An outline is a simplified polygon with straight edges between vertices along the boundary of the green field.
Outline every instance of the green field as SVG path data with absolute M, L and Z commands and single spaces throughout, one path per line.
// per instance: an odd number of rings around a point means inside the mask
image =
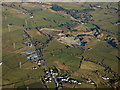
M 40 67 L 40 69 L 34 70 L 31 68 L 35 66 L 38 67 L 37 64 L 30 62 L 22 52 L 27 49 L 35 50 L 35 48 L 38 52 L 43 51 L 41 54 L 43 54 L 43 58 L 46 62 L 48 67 L 53 69 L 54 65 L 58 70 L 60 74 L 66 74 L 70 75 L 70 77 L 84 82 L 80 85 L 74 85 L 67 83 L 63 83 L 64 86 L 70 88 L 76 87 L 77 88 L 95 88 L 95 85 L 87 84 L 84 78 L 92 80 L 97 84 L 97 87 L 111 87 L 117 85 L 120 76 L 115 74 L 118 73 L 119 75 L 118 68 L 119 57 L 118 54 L 118 48 L 108 44 L 108 41 L 102 41 L 101 39 L 110 38 L 109 40 L 115 39 L 114 42 L 117 42 L 118 26 L 114 24 L 118 21 L 116 10 L 113 9 L 118 7 L 117 3 L 98 3 L 96 2 L 91 4 L 102 6 L 100 8 L 96 8 L 93 12 L 90 7 L 91 2 L 83 2 L 79 3 L 77 2 L 73 3 L 69 2 L 70 3 L 64 2 L 65 3 L 57 2 L 51 2 L 49 3 L 35 3 L 4 3 L 8 6 L 3 6 L 2 17 L 2 63 L 3 61 L 2 68 L 2 76 L 4 88 L 26 88 L 27 86 L 31 88 L 45 88 L 43 83 L 41 79 L 45 74 L 43 69 L 47 70 L 45 66 Z M 36 27 L 40 30 L 44 28 L 48 28 L 48 34 L 50 29 L 62 30 L 65 35 L 63 37 L 69 37 L 76 38 L 77 35 L 87 33 L 91 29 L 96 28 L 96 32 L 97 30 L 97 26 L 101 28 L 98 30 L 103 36 L 99 39 L 94 36 L 81 36 L 76 39 L 82 39 L 88 43 L 85 46 L 73 47 L 67 45 L 67 44 L 57 40 L 58 36 L 56 35 L 52 36 L 46 35 L 46 36 L 38 31 Z M 80 12 L 73 15 L 77 15 L 81 12 L 87 12 L 93 16 L 84 25 L 74 19 L 70 18 L 74 11 L 75 10 L 79 10 Z M 40 43 L 37 42 L 37 49 L 33 46 L 32 48 L 22 43 L 26 41 L 30 41 L 30 39 L 25 35 L 24 30 L 26 26 L 28 27 L 26 31 L 30 36 L 34 44 L 38 40 Z M 71 13 L 68 13 L 57 11 L 50 9 L 53 5 L 52 4 L 60 6 L 68 11 L 71 11 Z M 91 60 L 96 62 L 105 64 L 105 65 L 110 67 L 113 72 L 109 72 L 109 70 L 104 71 L 106 68 L 90 61 L 85 61 L 85 59 Z M 115 81 L 116 82 L 112 83 L 108 80 L 103 80 L 101 77 L 104 75 Z M 45 83 L 50 88 L 54 88 L 54 83 Z M 29 17 L 33 14 L 33 18 Z M 71 32 L 74 28 L 75 32 Z M 85 20 L 80 18 L 79 18 L 79 20 Z M 107 35 L 111 35 L 108 38 Z M 20 61 L 21 63 L 21 69 L 20 66 Z M 106 7 L 109 6 L 109 9 Z M 24 21 L 27 20 L 27 23 Z M 28 13 L 26 14 L 23 13 Z
M 85 24 L 85 26 L 91 29 L 95 28 L 97 27 L 91 24 Z
M 112 68 L 112 70 L 116 71 L 117 73 L 118 71 L 118 60 L 116 56 L 118 56 L 118 50 L 115 48 L 114 48 L 105 42 L 103 41 L 99 41 L 101 42 L 97 42 L 96 45 L 93 46 L 92 49 L 84 53 L 83 56 L 88 59 L 88 58 L 92 60 L 97 60 L 95 61 L 101 62 L 104 58 L 104 62 L 102 63 L 104 63 Z
M 23 15 L 21 10 L 13 9 L 15 8 L 10 8 L 5 6 L 3 11 L 3 15 L 2 20 L 3 20 L 2 27 L 3 31 L 2 29 L 2 58 L 3 66 L 2 64 L 3 70 L 2 74 L 3 80 L 3 85 L 9 84 L 12 83 L 16 83 L 16 84 L 13 85 L 13 84 L 5 86 L 4 87 L 4 88 L 8 88 L 19 87 L 26 85 L 25 87 L 30 84 L 30 86 L 32 86 L 32 83 L 40 82 L 41 84 L 41 88 L 43 88 L 42 81 L 41 83 L 40 76 L 44 75 L 42 70 L 36 71 L 32 70 L 32 67 L 36 65 L 34 63 L 33 65 L 30 61 L 29 62 L 25 56 L 22 56 L 18 54 L 21 51 L 19 50 L 27 47 L 21 43 L 25 42 L 24 41 L 24 34 L 23 30 L 24 30 L 23 24 L 25 24 L 25 19 L 29 16 L 27 15 Z M 21 67 L 23 67 L 20 70 L 20 61 L 22 65 Z M 8 28 L 8 24 L 12 24 L 13 25 L 9 26 L 9 30 Z M 14 42 L 15 44 L 15 49 L 14 46 Z M 35 88 L 36 86 L 33 85 Z M 15 82 L 20 82 L 18 83 Z M 29 80 L 31 81 L 28 81 Z
M 79 68 L 80 63 L 81 59 L 76 57 L 79 56 L 83 53 L 83 50 L 82 49 L 72 48 L 70 47 L 68 50 L 65 45 L 58 42 L 59 41 L 52 40 L 54 41 L 51 41 L 49 45 L 45 50 L 45 55 L 44 53 L 45 58 L 47 61 L 49 66 L 51 67 L 55 65 L 56 67 L 55 61 L 57 61 L 62 64 L 63 64 L 63 66 L 71 67 L 70 68 L 70 70 L 75 71 Z M 65 66 L 64 64 L 65 62 Z
M 89 3 L 85 4 L 85 2 L 77 3 L 78 2 L 71 3 L 73 2 L 51 2 L 58 5 L 66 9 L 72 9 L 81 10 L 86 9 L 90 9 L 89 5 L 87 4 Z M 82 6 L 83 4 L 84 6 L 85 7 Z

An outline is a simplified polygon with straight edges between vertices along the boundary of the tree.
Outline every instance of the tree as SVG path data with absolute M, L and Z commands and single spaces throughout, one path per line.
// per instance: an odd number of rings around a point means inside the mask
M 65 45 L 67 49 L 68 48 L 71 47 L 69 45 Z
M 50 8 L 56 11 L 64 11 L 65 9 L 60 6 L 56 5 L 54 5 Z

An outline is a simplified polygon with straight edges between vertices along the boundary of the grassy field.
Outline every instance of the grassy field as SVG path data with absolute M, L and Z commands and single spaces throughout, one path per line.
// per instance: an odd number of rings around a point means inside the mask
M 94 81 L 97 86 L 97 87 L 101 88 L 105 88 L 107 86 L 108 88 L 107 84 L 108 86 L 109 80 L 104 80 L 103 81 L 102 76 L 107 75 L 107 77 L 112 78 L 112 74 L 108 73 L 104 71 L 105 68 L 92 62 L 86 61 L 82 61 L 82 63 L 80 69 L 75 72 L 71 74 L 71 77 L 81 81 L 83 81 L 81 85 L 80 86 L 80 87 L 84 87 L 89 88 L 89 87 L 93 88 L 96 86 L 88 84 L 87 85 L 85 78 L 90 80 Z M 88 86 L 83 86 L 86 85 Z
M 85 24 L 86 27 L 90 29 L 96 28 L 97 27 L 91 24 Z
M 96 87 L 94 85 L 86 84 L 88 83 L 83 83 L 80 85 L 72 84 L 68 83 L 64 83 L 64 86 L 68 87 L 66 88 L 70 88 L 75 89 L 73 88 L 78 89 L 82 89 L 86 86 L 85 90 L 86 89 L 94 89 Z
M 105 42 L 104 41 L 100 41 L 95 44 L 92 45 L 94 45 L 91 50 L 85 52 L 83 55 L 85 58 L 88 58 L 92 60 L 97 60 L 95 61 L 101 62 L 104 58 L 104 62 L 103 63 L 111 67 L 112 69 L 113 70 L 117 72 L 118 72 L 118 66 L 117 68 L 118 64 L 118 60 L 116 56 L 118 56 L 118 50 L 115 48 L 114 48 Z
M 109 8 L 116 8 L 117 10 L 118 6 L 118 3 L 114 2 L 116 3 L 110 3 L 108 2 L 104 3 L 102 2 L 98 3 L 94 2 L 90 3 L 92 2 L 84 3 L 80 2 L 82 3 L 73 3 L 75 4 L 71 3 L 65 3 L 67 2 L 61 3 L 62 2 L 58 3 L 54 3 L 53 1 L 53 3 L 58 5 L 66 9 L 73 9 L 83 11 L 85 9 L 90 9 L 90 5 L 88 4 L 99 5 L 100 5 L 102 9 L 98 8 L 99 9 L 95 9 L 95 11 L 86 11 L 89 13 L 94 17 L 90 18 L 94 20 L 95 21 L 89 21 L 89 23 L 94 24 L 95 24 L 100 27 L 100 28 L 108 31 L 107 34 L 104 30 L 103 32 L 105 35 L 108 34 L 106 35 L 110 34 L 111 36 L 111 31 L 112 32 L 116 34 L 118 33 L 117 25 L 111 23 L 114 23 L 118 21 L 118 13 L 116 13 L 116 10 L 112 9 L 107 9 L 107 6 L 109 6 Z M 88 28 L 95 27 L 89 24 L 88 26 L 87 24 Z M 112 35 L 113 36 L 117 37 L 118 36 L 113 34 Z
M 25 24 L 25 18 L 29 17 L 27 16 L 29 15 L 23 15 L 21 10 L 17 10 L 13 8 L 9 8 L 5 6 L 4 7 L 3 12 L 2 15 L 3 24 L 2 22 L 3 26 L 2 28 L 6 28 L 8 24 L 12 24 L 16 26 L 23 26 L 21 25 Z M 18 21 L 19 21 L 19 22 L 18 23 Z
M 82 49 L 74 48 L 70 47 L 68 50 L 65 46 L 65 45 L 57 41 L 53 40 L 54 41 L 51 41 L 49 45 L 45 50 L 44 56 L 45 56 L 46 61 L 47 61 L 49 66 L 51 67 L 55 65 L 57 68 L 58 66 L 60 70 L 61 68 L 62 67 L 66 67 L 69 69 L 67 70 L 71 70 L 74 71 L 78 69 L 80 64 L 81 59 L 76 57 L 77 56 L 81 55 L 83 52 L 83 50 Z M 57 66 L 56 64 L 57 62 Z M 60 64 L 61 66 L 59 66 Z
M 23 3 L 23 7 L 29 11 L 33 13 L 34 18 L 33 19 L 29 19 L 29 27 L 32 28 L 33 28 L 34 24 L 35 23 L 36 23 L 38 27 L 46 27 L 55 28 L 67 30 L 69 29 L 65 28 L 60 28 L 59 25 L 62 24 L 70 23 L 71 25 L 72 21 L 71 20 L 65 17 L 64 17 L 57 13 L 53 13 L 50 8 L 50 6 L 35 4 L 29 3 L 33 6 L 31 7 L 26 4 L 28 3 Z
M 88 4 L 85 4 L 85 2 L 79 2 L 81 3 L 77 2 L 79 3 L 75 2 L 74 3 L 72 2 L 53 2 L 51 3 L 56 4 L 60 6 L 61 6 L 66 9 L 71 9 L 82 10 L 86 8 L 90 9 L 88 8 L 90 8 Z M 84 6 L 84 7 L 83 8 L 83 6 Z
M 58 26 L 61 24 L 72 23 L 72 21 L 59 15 L 60 14 L 53 13 L 48 10 L 42 10 L 44 11 L 41 11 L 37 12 L 39 11 L 34 12 L 35 16 L 34 20 L 35 20 L 38 26 L 46 27 L 59 28 Z
M 22 44 L 24 41 L 24 34 L 23 30 L 24 30 L 23 24 L 25 24 L 25 20 L 28 16 L 29 15 L 24 15 L 22 14 L 22 10 L 19 10 L 17 9 L 4 6 L 3 10 L 3 14 L 2 19 L 3 20 L 2 27 L 2 59 L 3 64 L 2 67 L 3 67 L 2 70 L 3 70 L 2 75 L 3 85 L 13 83 L 14 83 L 16 84 L 14 84 L 3 86 L 3 88 L 10 88 L 16 87 L 25 86 L 25 87 L 30 84 L 30 87 L 36 87 L 36 86 L 31 84 L 38 82 L 40 83 L 38 83 L 43 89 L 42 81 L 41 83 L 40 76 L 44 75 L 42 70 L 32 70 L 32 67 L 36 65 L 34 64 L 33 64 L 29 61 L 28 61 L 26 57 L 18 54 L 19 53 L 25 49 L 30 49 L 23 44 Z M 22 65 L 20 70 L 19 65 L 20 61 Z M 8 24 L 12 24 L 13 25 L 9 26 L 9 30 L 8 28 Z M 14 46 L 14 42 L 15 44 L 15 49 Z M 15 82 L 20 82 L 18 83 Z
M 113 9 L 107 9 L 107 4 L 109 7 L 109 8 L 113 7 L 111 8 L 118 8 L 118 7 L 117 3 L 111 3 L 111 6 L 110 3 L 99 3 L 103 9 L 97 9 L 94 11 L 90 11 L 89 13 L 93 16 L 92 19 L 95 20 L 89 23 L 93 23 L 100 27 L 100 28 L 109 31 L 106 33 L 103 31 L 103 33 L 108 35 L 108 34 L 112 34 L 110 33 L 112 32 L 116 34 L 118 33 L 118 29 L 117 25 L 111 23 L 114 23 L 118 21 L 118 13 L 115 12 L 117 11 Z M 113 34 L 111 35 L 116 37 L 117 37 L 117 36 Z
M 49 5 L 42 5 L 30 3 L 23 3 L 22 6 L 23 7 L 33 14 L 33 18 L 30 18 L 30 15 L 26 15 L 22 13 L 24 12 L 28 12 L 19 7 L 19 3 L 13 3 L 15 4 L 14 8 L 3 6 L 2 21 L 3 19 L 2 28 L 2 59 L 3 65 L 2 63 L 3 70 L 2 74 L 3 78 L 3 83 L 4 87 L 9 87 L 7 88 L 13 87 L 17 88 L 18 87 L 28 87 L 26 86 L 33 87 L 44 88 L 44 86 L 41 81 L 40 77 L 44 75 L 43 68 L 43 66 L 41 69 L 37 70 L 32 70 L 32 67 L 36 65 L 27 60 L 26 56 L 20 55 L 18 54 L 20 53 L 24 50 L 29 49 L 34 49 L 36 48 L 31 48 L 22 44 L 25 40 L 25 36 L 23 31 L 25 27 L 25 19 L 28 18 L 28 28 L 27 32 L 31 37 L 33 41 L 38 41 L 42 42 L 42 44 L 47 42 L 50 38 L 46 36 L 43 35 L 36 30 L 35 27 L 42 28 L 53 28 L 65 31 L 69 31 L 70 30 L 66 27 L 68 26 L 60 27 L 59 26 L 59 25 L 64 24 L 70 24 L 70 25 L 74 22 L 69 18 L 65 17 L 59 13 L 55 12 L 51 10 Z M 118 49 L 111 46 L 111 45 L 104 41 L 100 41 L 100 40 L 94 38 L 92 41 L 87 43 L 86 46 L 92 48 L 90 49 L 85 51 L 81 48 L 78 48 L 70 47 L 54 39 L 49 42 L 47 47 L 44 48 L 43 53 L 43 57 L 44 57 L 46 61 L 48 66 L 51 67 L 55 66 L 59 71 L 64 70 L 72 72 L 71 77 L 75 79 L 82 80 L 84 81 L 82 77 L 89 78 L 93 80 L 96 84 L 101 85 L 101 82 L 105 82 L 101 79 L 101 74 L 106 74 L 104 71 L 105 68 L 101 67 L 101 66 L 91 62 L 87 61 L 83 61 L 81 57 L 82 55 L 87 59 L 96 60 L 94 61 L 102 62 L 107 65 L 111 67 L 112 70 L 118 73 Z M 117 8 L 117 3 L 111 3 L 111 5 L 107 3 L 94 3 L 92 4 L 99 5 L 104 9 L 95 9 L 95 11 L 89 11 L 89 12 L 93 17 L 92 16 L 93 21 L 89 21 L 89 23 L 84 25 L 89 28 L 95 28 L 94 24 L 95 24 L 100 27 L 100 30 L 106 30 L 110 32 L 102 31 L 104 39 L 107 35 L 110 35 L 114 37 L 117 37 L 117 25 L 111 24 L 116 22 L 117 20 L 117 14 L 115 10 L 113 9 L 107 9 L 107 5 L 109 5 L 109 8 Z M 90 9 L 89 3 L 58 3 L 54 2 L 52 3 L 57 4 L 62 7 L 66 9 L 74 9 L 79 10 Z M 82 25 L 78 25 L 71 28 L 76 29 L 79 31 L 86 31 L 86 28 Z M 81 86 L 74 86 L 78 88 L 88 87 L 89 88 L 94 88 L 94 86 L 93 85 L 87 84 L 84 82 Z M 53 88 L 53 83 L 47 83 L 48 87 Z M 67 87 L 74 87 L 73 85 L 67 84 L 63 84 Z M 22 63 L 22 67 L 20 70 L 19 65 L 20 61 Z M 111 77 L 113 76 L 111 74 L 107 74 L 110 78 Z M 97 70 L 99 71 L 96 75 L 95 71 Z M 8 27 L 8 24 L 12 24 L 12 25 Z M 40 47 L 39 43 L 37 47 Z M 9 83 L 15 83 L 16 84 L 11 84 Z M 110 33 L 112 32 L 116 34 L 114 34 Z M 15 46 L 14 48 L 14 44 L 15 42 Z M 5 85 L 9 84 L 11 85 Z
M 13 70 L 11 69 L 7 69 L 7 67 L 5 71 L 5 64 L 3 70 L 4 70 L 3 73 L 4 74 L 3 77 L 3 86 L 5 84 L 12 83 L 19 82 L 21 83 L 16 83 L 15 86 L 15 87 L 22 86 L 24 85 L 18 85 L 22 83 L 20 82 L 25 82 L 21 84 L 24 84 L 29 85 L 31 83 L 36 83 L 36 81 L 39 82 L 37 81 L 41 82 L 40 79 L 40 75 L 41 77 L 44 73 L 43 70 L 32 70 L 32 67 L 36 65 L 34 64 L 32 64 L 32 63 L 28 61 L 29 62 L 27 62 L 23 64 L 22 64 L 21 68 L 22 67 L 21 69 L 17 68 Z M 8 71 L 5 73 L 6 70 L 10 70 Z M 41 86 L 42 88 L 42 85 Z

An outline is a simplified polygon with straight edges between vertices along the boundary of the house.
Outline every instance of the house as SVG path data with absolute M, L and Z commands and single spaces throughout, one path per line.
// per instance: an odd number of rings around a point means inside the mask
M 31 50 L 27 49 L 29 50 L 24 50 L 24 53 L 29 54 L 31 54 L 35 52 L 35 50 Z
M 120 22 L 116 22 L 116 25 L 119 25 L 120 23 Z
M 71 82 L 74 82 L 74 80 L 71 80 Z
M 36 64 L 37 64 L 37 61 L 32 62 Z
M 37 63 L 40 68 L 41 63 Z
M 31 42 L 28 42 L 28 46 L 32 47 L 33 46 Z
M 68 80 L 64 78 L 60 80 L 65 81 Z
M 29 42 L 26 41 L 22 43 L 26 44 Z
M 105 80 L 109 80 L 110 78 L 103 76 L 101 77 Z
M 74 82 L 75 83 L 77 83 L 76 79 Z
M 51 82 L 50 80 L 49 82 Z
M 78 85 L 81 85 L 80 81 L 79 83 L 78 81 Z
M 36 63 L 40 66 L 42 64 L 40 63 Z
M 70 78 L 69 76 L 67 79 L 67 82 Z
M 30 18 L 33 18 L 33 16 L 30 16 Z
M 53 75 L 57 76 L 58 74 L 59 73 L 54 73 L 51 75 Z
M 88 79 L 87 83 L 94 84 L 95 84 L 93 81 L 89 80 Z
M 49 80 L 52 80 L 50 77 Z
M 41 59 L 38 59 L 38 62 L 43 62 L 45 60 Z M 39 55 L 38 57 L 40 57 Z
M 53 80 L 51 78 L 47 78 L 46 80 L 45 78 L 46 82 L 51 82 Z
M 95 7 L 100 8 L 102 7 L 99 5 Z
M 53 74 L 53 70 L 51 68 L 50 70 L 51 74 Z
M 13 26 L 13 24 L 8 24 L 8 26 Z
M 27 46 L 33 47 L 31 46 L 33 46 L 31 42 L 30 42 L 24 41 L 26 42 L 22 42 Z
M 46 80 L 48 78 L 43 78 Z
M 64 36 L 66 34 L 60 33 L 59 32 L 58 36 Z
M 46 71 L 46 75 L 48 72 L 49 71 Z
M 56 77 L 60 79 L 64 77 Z
M 23 12 L 24 15 L 27 15 L 31 13 L 25 13 Z
M 95 84 L 92 80 L 90 83 L 91 84 Z
M 35 70 L 38 68 L 36 67 L 31 68 L 34 70 Z
M 38 62 L 41 62 L 41 60 L 38 60 Z
M 28 56 L 27 55 L 27 59 L 33 60 L 38 59 L 38 55 L 36 53 Z
M 2 62 L 0 62 L 0 67 L 2 64 Z
M 90 83 L 91 80 L 87 80 L 87 83 Z

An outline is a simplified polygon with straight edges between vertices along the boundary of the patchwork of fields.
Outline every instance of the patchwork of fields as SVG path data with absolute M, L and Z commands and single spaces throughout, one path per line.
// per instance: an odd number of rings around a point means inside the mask
M 36 3 L 18 3 L 12 2 L 14 3 L 3 3 L 2 6 L 2 83 L 3 89 L 10 88 L 58 88 L 115 88 L 119 88 L 120 77 L 119 68 L 118 66 L 120 58 L 118 54 L 119 47 L 118 34 L 119 36 L 118 29 L 118 24 L 116 24 L 118 20 L 117 16 L 119 12 L 117 3 L 92 3 L 90 2 L 86 3 L 84 2 L 80 3 L 64 2 Z M 31 57 L 29 60 L 27 57 L 33 54 L 37 54 L 37 59 L 32 60 Z M 90 15 L 93 17 L 81 17 L 77 16 L 81 13 Z M 24 50 L 33 50 L 36 52 L 29 54 L 25 54 Z M 60 38 L 64 38 L 64 40 L 59 40 Z M 108 78 L 106 81 L 104 77 Z M 75 44 L 79 42 L 81 44 Z M 68 42 L 72 42 L 71 44 Z

